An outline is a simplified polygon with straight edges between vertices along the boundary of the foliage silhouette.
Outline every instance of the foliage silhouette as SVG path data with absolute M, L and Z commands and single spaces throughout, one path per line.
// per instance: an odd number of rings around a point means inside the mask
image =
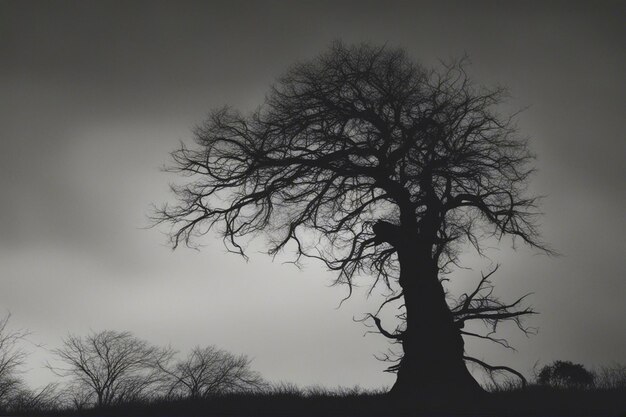
M 537 383 L 544 385 L 550 385 L 559 388 L 580 388 L 589 387 L 594 385 L 594 377 L 593 373 L 589 371 L 581 364 L 575 364 L 570 361 L 563 361 L 557 360 L 553 364 L 544 366 L 539 372 L 537 378 Z
M 172 187 L 178 202 L 173 206 L 166 205 L 154 215 L 155 224 L 169 223 L 173 246 L 194 244 L 194 239 L 217 227 L 228 249 L 245 257 L 244 240 L 265 231 L 270 255 L 293 247 L 296 264 L 303 256 L 318 259 L 338 274 L 337 282 L 351 286 L 356 275 L 372 275 L 372 290 L 379 282 L 389 287 L 391 299 L 403 298 L 403 324 L 394 332 L 385 331 L 374 314 L 370 316 L 381 333 L 402 345 L 403 354 L 397 365 L 397 380 L 391 391 L 407 398 L 447 393 L 451 385 L 471 395 L 481 389 L 465 367 L 463 335 L 447 302 L 441 277 L 458 263 L 461 249 L 467 242 L 482 254 L 484 238 L 509 235 L 543 251 L 551 252 L 539 239 L 537 225 L 537 199 L 526 192 L 533 157 L 525 141 L 518 136 L 512 117 L 502 117 L 495 110 L 507 93 L 502 88 L 488 89 L 476 86 L 468 79 L 463 59 L 433 71 L 413 63 L 402 50 L 363 44 L 348 47 L 338 41 L 325 53 L 312 60 L 295 65 L 273 85 L 263 105 L 247 116 L 227 107 L 216 111 L 195 131 L 196 147 L 183 146 L 173 154 L 175 165 L 169 169 L 187 178 L 186 182 Z

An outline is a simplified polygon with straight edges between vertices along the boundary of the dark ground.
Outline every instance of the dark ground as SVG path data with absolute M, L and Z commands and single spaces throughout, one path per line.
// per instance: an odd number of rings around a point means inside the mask
M 334 416 L 492 416 L 626 416 L 626 390 L 558 390 L 533 387 L 529 389 L 486 394 L 483 398 L 455 398 L 453 391 L 445 398 L 433 398 L 401 404 L 384 394 L 338 394 L 302 395 L 298 393 L 242 394 L 223 395 L 200 400 L 176 400 L 132 403 L 105 408 L 76 411 L 25 413 L 20 415 L 39 416 L 240 416 Z

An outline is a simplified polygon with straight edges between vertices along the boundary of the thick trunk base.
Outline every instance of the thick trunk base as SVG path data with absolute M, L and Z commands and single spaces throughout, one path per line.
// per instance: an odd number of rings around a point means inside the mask
M 480 395 L 485 392 L 469 372 L 463 359 L 464 353 L 464 342 L 459 330 L 454 321 L 445 299 L 445 294 L 435 272 L 429 277 L 422 276 L 420 282 L 411 288 L 404 287 L 405 306 L 407 315 L 406 328 L 402 342 L 404 354 L 399 366 L 396 383 L 389 394 L 409 399 L 435 400 L 438 398 L 447 399 Z
M 412 400 L 448 400 L 456 398 L 470 398 L 481 394 L 485 392 L 469 372 L 463 362 L 455 361 L 451 362 L 450 358 L 428 359 L 424 358 L 416 367 L 411 364 L 401 364 L 396 382 L 390 391 L 390 395 Z

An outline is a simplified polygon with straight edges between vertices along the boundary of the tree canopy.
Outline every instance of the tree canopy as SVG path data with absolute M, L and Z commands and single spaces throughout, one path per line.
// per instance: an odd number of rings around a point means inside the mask
M 298 255 L 319 257 L 348 283 L 356 272 L 372 273 L 386 280 L 397 275 L 392 245 L 377 245 L 391 236 L 376 236 L 375 225 L 383 221 L 398 225 L 405 210 L 419 226 L 427 227 L 427 215 L 434 210 L 439 218 L 438 227 L 428 231 L 435 241 L 434 252 L 442 266 L 456 259 L 455 244 L 466 239 L 480 249 L 481 232 L 516 235 L 530 245 L 546 248 L 536 237 L 536 198 L 525 195 L 532 157 L 525 140 L 518 137 L 511 117 L 501 118 L 494 110 L 506 94 L 502 88 L 490 90 L 471 84 L 462 61 L 444 67 L 442 71 L 428 70 L 411 62 L 404 51 L 363 45 L 350 48 L 338 43 L 317 59 L 296 65 L 273 86 L 264 104 L 247 116 L 227 107 L 214 111 L 206 121 L 195 129 L 196 149 L 184 146 L 173 154 L 175 164 L 170 170 L 191 176 L 191 182 L 173 187 L 180 204 L 160 211 L 159 220 L 174 224 L 173 244 L 190 243 L 195 235 L 202 235 L 211 227 L 218 224 L 230 248 L 243 253 L 240 238 L 262 231 L 271 233 L 273 239 L 268 251 L 275 254 L 291 241 L 297 243 Z M 302 233 L 312 230 L 319 232 L 313 245 Z
M 187 177 L 188 181 L 172 186 L 178 203 L 161 208 L 155 220 L 171 224 L 173 246 L 193 244 L 195 238 L 217 227 L 229 249 L 245 256 L 243 239 L 263 232 L 268 238 L 268 252 L 274 255 L 288 246 L 295 249 L 296 263 L 302 256 L 320 259 L 328 268 L 338 272 L 337 283 L 351 284 L 357 275 L 373 276 L 372 287 L 381 282 L 392 290 L 392 299 L 403 297 L 405 326 L 392 335 L 377 324 L 382 333 L 402 342 L 405 354 L 399 368 L 408 366 L 407 352 L 417 348 L 417 334 L 436 329 L 431 349 L 419 355 L 462 358 L 463 346 L 457 323 L 477 312 L 479 297 L 449 310 L 439 276 L 457 263 L 461 247 L 468 242 L 482 253 L 484 238 L 510 235 L 533 247 L 550 251 L 539 239 L 537 198 L 526 193 L 533 157 L 526 140 L 518 135 L 513 116 L 502 117 L 497 110 L 507 93 L 503 88 L 488 89 L 470 82 L 463 59 L 431 70 L 412 62 L 404 50 L 363 44 L 350 46 L 337 42 L 325 53 L 312 60 L 296 64 L 276 81 L 260 107 L 247 115 L 227 107 L 215 111 L 195 131 L 195 147 L 184 146 L 173 153 L 174 165 L 170 169 Z M 432 315 L 432 327 L 409 317 Z M 440 380 L 442 388 L 456 371 L 452 371 Z M 423 375 L 435 372 L 419 366 Z M 500 304 L 501 312 L 512 306 Z

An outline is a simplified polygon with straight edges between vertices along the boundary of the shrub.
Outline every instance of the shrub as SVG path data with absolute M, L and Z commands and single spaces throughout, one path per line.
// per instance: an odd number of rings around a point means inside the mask
M 559 388 L 586 388 L 594 385 L 594 375 L 580 364 L 575 364 L 569 361 L 556 361 L 551 365 L 545 365 L 540 371 L 537 377 L 537 382 L 541 385 L 547 385 Z

